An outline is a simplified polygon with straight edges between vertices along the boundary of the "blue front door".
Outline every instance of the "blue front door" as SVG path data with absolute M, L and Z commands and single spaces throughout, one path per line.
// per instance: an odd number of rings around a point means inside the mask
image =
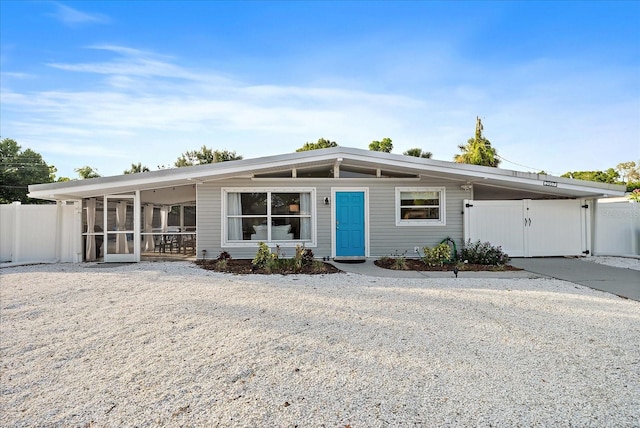
M 355 192 L 336 192 L 335 197 L 336 201 L 335 205 L 336 231 L 336 257 L 365 257 L 365 227 L 364 204 L 364 192 L 353 191 Z

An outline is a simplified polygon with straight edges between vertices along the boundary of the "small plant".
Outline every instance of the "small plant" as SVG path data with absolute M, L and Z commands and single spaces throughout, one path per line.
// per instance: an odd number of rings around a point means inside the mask
M 396 258 L 394 261 L 392 268 L 395 270 L 406 270 L 408 269 L 407 265 L 406 260 L 403 256 L 402 258 Z
M 429 266 L 443 266 L 445 262 L 449 262 L 452 259 L 451 248 L 447 243 L 442 243 L 432 248 L 428 247 L 423 247 L 423 254 L 422 261 Z
M 392 257 L 388 256 L 384 256 L 380 258 L 380 263 L 381 263 L 386 266 L 394 263 L 394 259 Z
M 406 256 L 407 251 L 406 251 L 401 254 L 400 253 L 396 251 L 393 256 L 393 260 L 392 269 L 397 270 L 405 270 L 407 269 Z
M 265 268 L 269 265 L 273 264 L 274 260 L 277 260 L 278 256 L 278 253 L 273 253 L 267 244 L 263 242 L 258 242 L 258 250 L 255 257 L 252 261 L 253 265 L 261 268 Z
M 291 260 L 291 268 L 295 271 L 299 271 L 302 267 L 304 263 L 303 257 L 304 253 L 304 246 L 300 245 L 296 245 L 294 257 Z
M 469 240 L 461 251 L 460 254 L 460 259 L 469 263 L 475 264 L 501 266 L 507 264 L 510 259 L 508 255 L 502 251 L 501 246 L 493 246 L 488 242 L 483 243 L 479 241 L 473 243 Z
M 636 188 L 628 195 L 628 199 L 633 202 L 640 202 L 640 188 Z
M 312 250 L 310 249 L 306 249 L 306 247 L 303 251 L 302 256 L 302 261 L 303 259 L 302 265 L 305 266 L 313 264 L 314 260 L 314 254 Z
M 215 263 L 215 270 L 221 272 L 223 272 L 227 270 L 228 264 L 228 259 L 218 259 Z

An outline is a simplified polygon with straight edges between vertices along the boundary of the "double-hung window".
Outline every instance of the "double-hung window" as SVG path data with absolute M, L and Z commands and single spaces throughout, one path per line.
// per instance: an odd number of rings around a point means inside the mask
M 396 226 L 442 226 L 446 224 L 445 219 L 445 191 L 444 187 L 398 187 L 396 190 Z
M 224 226 L 223 231 L 223 245 L 232 246 L 254 245 L 259 241 L 281 244 L 304 244 L 310 246 L 315 245 L 315 227 L 314 223 L 315 197 L 314 189 L 230 189 L 222 189 Z

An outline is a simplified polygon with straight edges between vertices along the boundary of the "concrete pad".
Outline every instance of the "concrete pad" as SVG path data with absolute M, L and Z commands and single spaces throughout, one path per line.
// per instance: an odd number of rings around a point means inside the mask
M 513 258 L 510 263 L 514 266 L 542 275 L 571 282 L 617 295 L 622 297 L 640 301 L 640 271 L 603 265 L 584 261 L 575 258 L 555 257 L 553 258 Z
M 378 277 L 395 278 L 455 278 L 454 272 L 399 270 L 395 270 L 380 268 L 374 264 L 374 259 L 368 259 L 360 263 L 347 263 L 332 261 L 328 262 L 344 272 Z M 478 272 L 465 271 L 459 272 L 458 277 L 463 278 L 536 278 L 541 276 L 537 274 L 524 270 L 520 271 L 498 271 L 490 272 L 486 271 Z

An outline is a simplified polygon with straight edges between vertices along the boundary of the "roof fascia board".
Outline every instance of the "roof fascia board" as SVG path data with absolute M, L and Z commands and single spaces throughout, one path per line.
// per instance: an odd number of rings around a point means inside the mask
M 390 160 L 384 163 L 388 165 L 393 165 L 407 169 L 406 163 L 414 164 L 418 169 L 427 167 L 430 171 L 476 178 L 497 180 L 511 183 L 532 184 L 544 187 L 545 182 L 553 182 L 557 183 L 557 189 L 562 189 L 606 195 L 624 195 L 625 191 L 624 186 L 580 180 L 508 170 L 501 170 L 496 168 L 446 162 L 444 165 L 438 165 L 441 161 L 435 161 L 428 159 L 414 158 L 416 159 L 398 160 Z
M 571 198 L 589 198 L 606 196 L 601 193 L 599 192 L 595 193 L 597 194 L 584 192 L 582 188 L 579 195 L 565 193 L 570 189 L 559 189 L 552 187 L 530 188 L 526 188 L 486 182 L 475 182 L 474 184 L 484 187 L 489 187 L 498 189 L 502 189 L 514 191 L 519 191 L 537 194 L 541 195 L 556 196 Z M 560 192 L 556 191 L 560 190 Z
M 534 184 L 543 187 L 546 180 L 557 183 L 557 189 L 563 189 L 607 195 L 624 195 L 624 186 L 614 186 L 603 183 L 595 183 L 537 174 L 443 161 L 343 147 L 336 147 L 327 149 L 299 152 L 249 159 L 142 173 L 137 174 L 98 178 L 71 182 L 29 185 L 29 197 L 45 199 L 58 199 L 64 195 L 76 193 L 104 193 L 132 191 L 132 188 L 148 188 L 169 187 L 173 185 L 183 185 L 196 180 L 206 181 L 220 179 L 240 174 L 244 176 L 254 171 L 278 168 L 293 168 L 300 163 L 334 161 L 338 158 L 343 158 L 343 162 L 352 160 L 399 168 L 403 170 L 414 169 L 419 174 L 425 170 L 438 173 L 456 175 L 470 178 L 490 179 L 509 183 Z

